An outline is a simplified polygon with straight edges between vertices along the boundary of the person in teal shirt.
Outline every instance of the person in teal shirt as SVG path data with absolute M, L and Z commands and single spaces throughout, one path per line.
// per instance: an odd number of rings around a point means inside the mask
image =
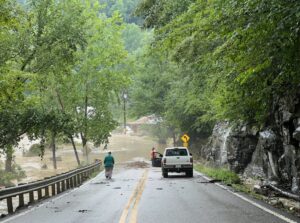
M 112 175 L 112 173 L 114 165 L 114 158 L 111 154 L 111 152 L 108 152 L 108 154 L 104 159 L 105 175 L 107 179 L 111 179 Z

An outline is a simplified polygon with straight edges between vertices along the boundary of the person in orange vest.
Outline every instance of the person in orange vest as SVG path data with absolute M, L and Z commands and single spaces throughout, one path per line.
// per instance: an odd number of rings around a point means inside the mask
M 152 166 L 154 166 L 154 161 L 156 157 L 156 151 L 154 147 L 153 147 L 150 154 L 151 156 Z

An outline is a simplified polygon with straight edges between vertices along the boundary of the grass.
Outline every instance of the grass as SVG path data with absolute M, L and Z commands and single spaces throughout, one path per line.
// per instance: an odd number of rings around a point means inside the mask
M 231 171 L 224 168 L 215 168 L 206 166 L 202 164 L 196 164 L 195 167 L 196 170 L 216 180 L 219 180 L 225 183 L 226 184 L 240 184 L 241 182 L 241 181 L 238 175 L 235 173 Z
M 261 200 L 263 199 L 262 195 L 255 193 L 252 188 L 248 185 L 243 184 L 239 176 L 235 173 L 227 169 L 223 168 L 215 168 L 203 165 L 204 164 L 196 164 L 195 167 L 196 170 L 206 175 L 207 176 L 216 180 L 219 180 L 226 184 L 231 186 L 237 191 L 242 192 L 248 194 L 253 197 Z
M 3 171 L 1 166 L 0 169 L 0 186 L 4 186 L 8 187 L 15 186 L 13 182 L 15 180 L 20 180 L 26 177 L 25 171 L 21 169 L 21 167 L 19 165 L 13 164 L 12 168 L 12 172 L 6 172 L 4 169 Z
M 242 192 L 250 195 L 250 196 L 260 200 L 263 200 L 263 196 L 259 194 L 254 192 L 252 188 L 248 185 L 240 184 L 233 184 L 232 187 L 236 190 L 240 192 Z

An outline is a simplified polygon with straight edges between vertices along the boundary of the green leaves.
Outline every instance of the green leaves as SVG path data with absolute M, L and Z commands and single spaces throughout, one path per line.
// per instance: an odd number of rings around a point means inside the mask
M 28 1 L 26 5 L 20 5 L 15 2 L 1 0 L 0 9 L 1 13 L 0 48 L 0 108 L 1 118 L 0 123 L 2 130 L 0 134 L 2 148 L 17 144 L 21 134 L 27 133 L 33 137 L 41 136 L 42 138 L 50 133 L 57 136 L 64 135 L 68 137 L 74 134 L 83 133 L 86 140 L 93 140 L 98 143 L 107 138 L 111 130 L 115 127 L 116 123 L 113 119 L 109 106 L 114 93 L 119 92 L 129 83 L 127 62 L 127 54 L 122 40 L 123 22 L 119 14 L 115 12 L 110 19 L 99 13 L 101 8 L 97 0 L 82 1 L 78 0 L 63 1 L 43 0 L 36 0 Z
M 156 111 L 150 105 L 159 109 L 160 113 L 174 125 L 179 127 L 183 130 L 190 129 L 204 129 L 217 120 L 228 119 L 236 121 L 242 120 L 261 124 L 272 118 L 272 111 L 274 99 L 288 94 L 294 94 L 299 88 L 300 81 L 299 52 L 300 41 L 299 15 L 300 3 L 296 1 L 273 0 L 269 1 L 265 0 L 224 1 L 220 0 L 206 1 L 202 0 L 192 1 L 184 1 L 183 5 L 178 5 L 176 1 L 141 1 L 136 13 L 145 17 L 145 27 L 155 27 L 155 39 L 147 56 L 154 52 L 163 56 L 161 60 L 168 64 L 176 63 L 177 67 L 176 72 L 169 70 L 172 74 L 167 75 L 154 69 L 145 77 L 138 78 L 139 84 L 145 89 L 159 85 L 161 89 L 165 89 L 163 99 L 155 106 L 153 96 L 158 100 L 160 96 L 147 91 L 138 93 L 144 96 L 135 97 L 139 101 L 148 99 L 145 107 L 148 113 Z M 159 76 L 163 79 L 168 76 L 167 82 L 163 83 L 151 77 Z M 148 80 L 152 78 L 152 83 Z

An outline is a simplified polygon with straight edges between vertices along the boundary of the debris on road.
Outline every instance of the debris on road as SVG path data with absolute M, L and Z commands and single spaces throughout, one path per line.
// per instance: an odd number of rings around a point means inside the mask
M 83 210 L 78 210 L 78 212 L 82 213 L 86 213 L 91 211 L 92 210 L 81 209 Z
M 128 162 L 126 166 L 128 168 L 148 168 L 149 166 L 149 164 L 147 162 L 143 161 L 135 161 L 133 162 Z

